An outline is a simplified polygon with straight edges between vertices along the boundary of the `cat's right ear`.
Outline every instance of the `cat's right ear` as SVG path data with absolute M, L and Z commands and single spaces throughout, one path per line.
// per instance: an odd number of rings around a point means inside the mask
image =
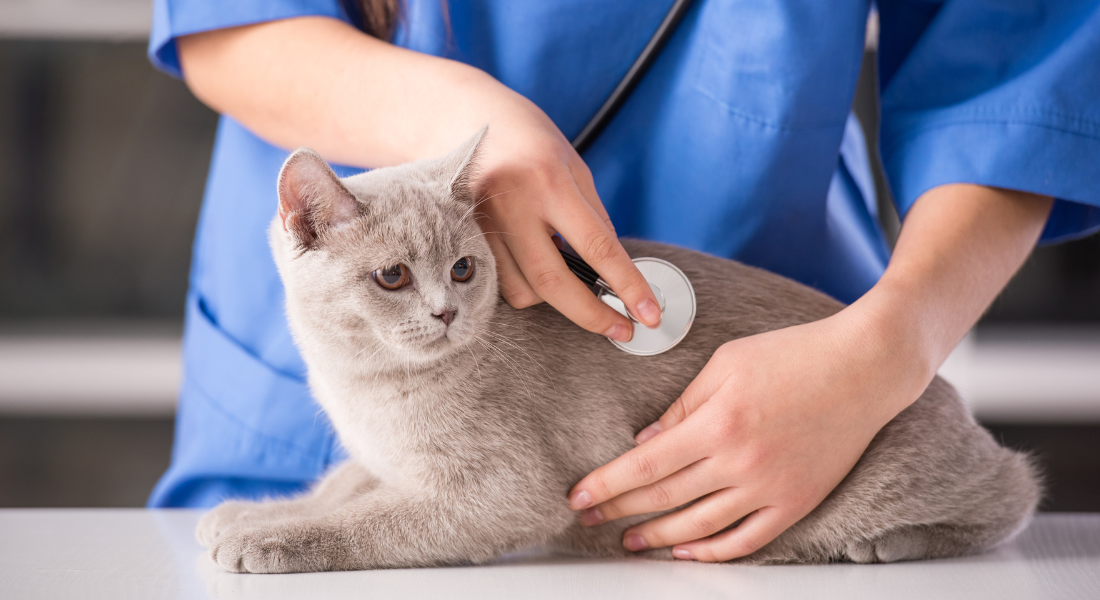
M 279 214 L 283 227 L 295 240 L 299 246 L 309 249 L 314 248 L 325 229 L 337 226 L 354 218 L 358 213 L 358 203 L 324 160 L 311 150 L 302 147 L 290 155 L 283 165 L 278 178 Z
M 472 187 L 472 183 L 475 178 L 479 151 L 488 131 L 488 123 L 476 133 L 448 155 L 442 159 L 441 164 L 444 176 L 449 177 L 448 187 L 451 197 L 466 204 L 474 204 L 474 193 Z

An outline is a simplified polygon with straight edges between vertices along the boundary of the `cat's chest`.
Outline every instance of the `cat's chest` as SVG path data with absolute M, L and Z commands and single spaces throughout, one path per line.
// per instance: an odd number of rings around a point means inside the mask
M 346 382 L 342 385 L 330 387 L 328 398 L 322 401 L 343 444 L 353 458 L 383 479 L 402 477 L 421 470 L 426 460 L 448 453 L 445 447 L 453 440 L 471 436 L 468 425 L 476 414 L 492 419 L 477 408 L 479 396 L 474 389 L 458 389 L 446 383 L 448 378 L 382 377 L 375 376 Z

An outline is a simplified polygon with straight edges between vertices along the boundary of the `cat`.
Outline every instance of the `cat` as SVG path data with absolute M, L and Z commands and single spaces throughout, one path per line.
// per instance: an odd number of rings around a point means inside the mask
M 633 517 L 583 528 L 565 500 L 568 490 L 586 474 L 631 449 L 636 432 L 658 419 L 723 342 L 821 319 L 842 310 L 839 302 L 791 280 L 729 260 L 652 242 L 622 240 L 631 256 L 655 256 L 679 266 L 694 284 L 698 309 L 693 328 L 678 346 L 658 356 L 635 356 L 614 348 L 604 337 L 581 330 L 545 303 L 517 311 L 500 298 L 494 258 L 475 218 L 477 204 L 471 186 L 484 130 L 444 158 L 379 169 L 340 180 L 314 152 L 302 148 L 287 158 L 278 179 L 279 209 L 268 236 L 285 289 L 288 320 L 308 369 L 309 384 L 350 456 L 301 497 L 263 502 L 227 501 L 201 518 L 196 535 L 215 562 L 230 571 L 265 573 L 410 567 L 481 563 L 522 548 L 544 546 L 583 556 L 626 556 L 620 539 L 625 528 L 655 515 Z M 1028 522 L 1041 495 L 1037 475 L 1027 456 L 1000 447 L 971 417 L 954 389 L 937 376 L 919 399 L 879 431 L 851 472 L 813 512 L 740 563 L 886 562 L 978 553 L 1015 536 Z M 672 559 L 668 548 L 642 552 L 646 558 Z

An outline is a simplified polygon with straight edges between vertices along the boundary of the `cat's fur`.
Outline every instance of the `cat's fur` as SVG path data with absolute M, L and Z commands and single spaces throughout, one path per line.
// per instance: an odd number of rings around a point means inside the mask
M 640 357 L 617 350 L 604 337 L 583 331 L 546 304 L 516 311 L 500 299 L 493 256 L 473 216 L 476 207 L 468 187 L 481 133 L 445 158 L 378 170 L 339 180 L 317 155 L 304 149 L 289 157 L 280 176 L 280 214 L 270 228 L 270 241 L 285 287 L 290 325 L 309 369 L 309 383 L 351 456 L 301 498 L 264 502 L 226 502 L 202 518 L 196 534 L 218 564 L 232 571 L 282 572 L 406 567 L 485 562 L 523 547 L 546 545 L 589 556 L 623 556 L 622 531 L 647 517 L 628 518 L 589 528 L 580 526 L 566 502 L 567 491 L 586 474 L 634 447 L 633 435 L 659 417 L 725 341 L 828 317 L 843 308 L 838 302 L 793 281 L 728 260 L 655 243 L 624 240 L 630 255 L 660 257 L 678 265 L 694 284 L 699 309 L 693 328 L 679 346 L 658 356 Z M 880 431 L 849 475 L 813 512 L 743 562 L 879 562 L 973 554 L 1012 537 L 1029 521 L 1040 495 L 1036 477 L 1026 457 L 1000 447 L 971 417 L 953 388 L 938 376 L 916 402 Z M 370 277 L 373 270 L 400 263 L 410 266 L 415 283 L 394 292 L 383 289 Z M 450 266 L 464 255 L 476 258 L 475 276 L 465 284 L 450 280 Z M 457 310 L 449 327 L 432 314 Z M 645 553 L 652 558 L 671 558 L 667 549 Z

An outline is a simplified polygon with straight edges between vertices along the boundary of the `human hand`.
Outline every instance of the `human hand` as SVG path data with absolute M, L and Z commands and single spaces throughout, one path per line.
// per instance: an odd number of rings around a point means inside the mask
M 898 339 L 848 308 L 828 319 L 736 340 L 723 345 L 659 421 L 642 430 L 636 438 L 637 447 L 585 477 L 569 494 L 570 508 L 581 509 L 580 522 L 589 526 L 631 515 L 667 510 L 695 501 L 692 505 L 625 530 L 622 545 L 632 551 L 671 546 L 676 558 L 715 562 L 746 556 L 765 545 L 816 507 L 852 468 L 879 429 L 919 395 L 932 377 L 897 349 Z M 724 530 L 743 518 L 735 528 Z
M 598 300 L 567 268 L 550 237 L 557 232 L 604 278 L 638 320 L 652 328 L 660 323 L 660 312 L 651 290 L 619 242 L 584 162 L 542 109 L 482 71 L 462 63 L 404 49 L 373 38 L 336 19 L 300 17 L 182 36 L 179 46 L 187 82 L 196 95 L 220 112 L 225 112 L 267 140 L 285 148 L 307 145 L 332 162 L 378 168 L 446 154 L 488 122 L 490 131 L 482 144 L 474 190 L 483 201 L 478 212 L 498 266 L 502 294 L 517 309 L 545 300 L 581 327 L 624 342 L 632 338 L 632 322 Z
M 620 297 L 637 320 L 650 327 L 658 326 L 661 314 L 651 289 L 618 240 L 612 223 L 597 194 L 589 168 L 550 119 L 531 102 L 494 81 L 484 81 L 471 87 L 485 86 L 485 90 L 471 92 L 486 96 L 484 105 L 492 106 L 489 132 L 479 151 L 479 175 L 474 183 L 480 203 L 481 224 L 497 262 L 502 295 L 509 304 L 519 309 L 545 300 L 573 322 L 590 331 L 624 342 L 631 339 L 633 330 L 631 322 L 599 300 L 568 269 L 551 237 L 557 232 L 591 265 Z

